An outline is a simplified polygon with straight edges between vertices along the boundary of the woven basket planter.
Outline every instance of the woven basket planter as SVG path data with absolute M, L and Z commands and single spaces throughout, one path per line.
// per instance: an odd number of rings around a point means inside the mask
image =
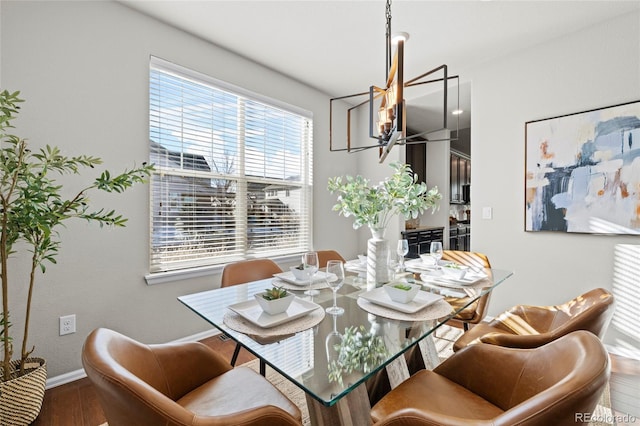
M 0 382 L 0 425 L 5 426 L 24 426 L 28 425 L 35 420 L 40 411 L 44 397 L 47 375 L 45 359 L 40 358 L 29 358 L 25 361 L 27 366 L 32 366 L 25 375 L 5 382 Z M 12 365 L 15 367 L 19 366 L 19 360 L 12 361 Z M 0 374 L 4 370 L 0 367 Z

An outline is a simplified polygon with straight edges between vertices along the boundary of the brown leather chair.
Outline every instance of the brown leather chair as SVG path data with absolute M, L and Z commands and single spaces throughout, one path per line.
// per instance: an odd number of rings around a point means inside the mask
M 221 287 L 226 287 L 269 278 L 274 274 L 284 272 L 274 261 L 267 259 L 250 259 L 227 264 L 223 269 L 221 280 Z
M 317 251 L 319 263 L 319 267 L 322 268 L 326 267 L 328 260 L 338 260 L 344 263 L 346 261 L 337 251 L 333 250 L 321 250 Z
M 472 345 L 454 354 L 433 370 L 421 370 L 383 397 L 371 410 L 374 426 L 461 425 L 528 425 L 564 425 L 587 424 L 587 415 L 593 412 L 606 385 L 610 374 L 609 358 L 604 346 L 594 334 L 586 331 L 577 331 L 540 347 L 531 349 L 517 349 L 485 344 Z
M 465 308 L 448 321 L 447 324 L 452 325 L 461 325 L 465 331 L 469 330 L 469 324 L 477 324 L 485 318 L 492 292 L 488 292 Z M 488 258 L 485 254 L 476 252 L 449 250 L 444 250 L 442 259 L 451 261 L 474 268 L 492 268 Z M 455 305 L 461 303 L 468 303 L 463 299 L 457 299 L 447 300 L 455 309 Z
M 488 323 L 480 323 L 462 335 L 454 344 L 454 352 L 470 344 L 481 342 L 517 348 L 531 348 L 540 346 L 576 330 L 587 330 L 600 337 L 604 334 L 612 317 L 614 309 L 614 296 L 605 289 L 597 288 L 586 293 L 561 305 L 553 306 L 538 306 L 518 305 L 506 311 Z
M 228 287 L 254 281 L 271 278 L 275 274 L 283 272 L 283 270 L 273 261 L 269 259 L 250 259 L 227 264 L 223 269 L 221 279 L 221 287 Z M 232 366 L 235 366 L 241 347 L 240 343 L 237 343 L 230 362 Z M 264 377 L 266 368 L 264 361 L 260 360 L 260 372 Z
M 112 330 L 100 328 L 89 334 L 83 347 L 82 360 L 86 372 L 93 385 L 110 426 L 237 425 L 301 425 L 301 412 L 292 402 L 263 377 L 246 367 L 231 368 L 222 357 L 204 344 L 196 342 L 168 344 L 145 345 Z
M 469 330 L 469 324 L 477 324 L 485 317 L 491 294 L 491 291 L 478 299 L 447 321 L 447 324 L 452 325 L 460 324 L 464 330 Z M 464 251 L 448 250 L 444 250 L 442 259 L 451 261 L 477 268 L 490 268 L 490 263 L 487 256 L 481 253 Z M 369 398 L 371 404 L 375 404 L 383 396 L 391 390 L 390 384 L 387 371 L 383 369 L 366 381 L 366 385 Z M 425 368 L 421 351 L 417 346 L 405 352 L 405 357 L 410 374 Z M 456 305 L 462 305 L 468 303 L 468 299 L 456 297 L 445 297 L 445 300 L 457 309 Z M 439 337 L 436 329 L 435 337 Z

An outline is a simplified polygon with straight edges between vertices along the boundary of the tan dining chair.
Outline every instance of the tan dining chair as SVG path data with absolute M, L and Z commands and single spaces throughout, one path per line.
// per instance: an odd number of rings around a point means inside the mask
M 146 345 L 112 330 L 100 327 L 89 334 L 82 349 L 82 362 L 88 377 L 93 385 L 109 426 L 196 426 L 251 425 L 260 426 L 283 425 L 302 425 L 300 409 L 266 379 L 247 367 L 232 368 L 218 353 L 202 343 L 192 342 Z
M 469 330 L 469 324 L 477 324 L 485 317 L 491 293 L 491 291 L 478 299 L 446 322 L 446 324 L 453 325 L 459 325 L 465 330 Z M 442 259 L 455 262 L 477 268 L 490 268 L 490 263 L 488 257 L 481 253 L 475 252 L 448 250 L 444 250 Z M 388 374 L 384 369 L 365 382 L 371 404 L 375 404 L 380 398 L 391 390 Z M 409 373 L 413 374 L 418 371 L 425 368 L 422 353 L 418 347 L 414 347 L 405 353 L 405 357 Z M 445 297 L 445 300 L 455 308 L 461 306 L 469 302 L 467 298 L 453 297 Z M 436 329 L 434 336 L 439 337 Z
M 221 279 L 221 287 L 226 287 L 269 278 L 276 274 L 284 271 L 271 259 L 249 259 L 226 264 L 223 269 Z
M 457 352 L 431 371 L 422 369 L 384 396 L 371 410 L 371 419 L 374 426 L 463 425 L 493 425 L 497 426 L 518 425 L 538 426 L 588 424 L 588 415 L 593 412 L 607 384 L 610 374 L 609 357 L 601 341 L 592 333 L 585 331 L 576 331 L 541 347 L 529 349 L 516 349 L 486 344 L 471 345 Z
M 461 311 L 452 318 L 446 322 L 449 325 L 461 325 L 464 330 L 468 332 L 470 324 L 476 325 L 485 318 L 492 292 L 488 292 L 482 296 Z M 492 268 L 488 258 L 484 253 L 466 251 L 444 250 L 442 260 L 452 261 L 475 269 Z M 468 299 L 453 298 L 449 299 L 446 300 L 454 307 L 461 306 L 468 302 Z
M 337 251 L 333 250 L 317 250 L 319 265 L 320 268 L 325 268 L 329 260 L 337 260 L 342 262 L 346 262 L 343 256 L 340 255 Z
M 603 288 L 596 288 L 560 305 L 548 306 L 540 306 L 518 305 L 507 310 L 488 323 L 480 323 L 462 335 L 454 344 L 453 349 L 457 351 L 469 345 L 482 342 L 491 344 L 516 348 L 531 348 L 543 345 L 560 337 L 577 330 L 585 330 L 589 331 L 597 336 L 602 337 L 611 320 L 615 307 L 613 294 Z
M 273 261 L 269 259 L 250 259 L 227 264 L 223 269 L 221 280 L 221 288 L 228 287 L 269 278 L 276 274 L 284 271 Z M 238 342 L 231 359 L 231 365 L 235 367 L 241 346 Z M 266 372 L 266 366 L 263 360 L 260 360 L 260 373 L 264 376 Z

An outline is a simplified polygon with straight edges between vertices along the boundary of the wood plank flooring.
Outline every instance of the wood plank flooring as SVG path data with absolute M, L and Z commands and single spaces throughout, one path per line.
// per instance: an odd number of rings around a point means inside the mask
M 46 391 L 43 406 L 39 416 L 30 426 L 98 426 L 106 421 L 94 390 L 88 379 L 84 378 L 80 380 L 53 388 Z M 640 361 L 630 359 L 612 355 L 612 374 L 610 382 L 613 414 L 618 416 L 618 426 L 635 425 L 640 425 Z M 231 340 L 222 341 L 217 335 L 202 341 L 230 360 L 236 344 Z M 241 349 L 237 365 L 247 362 L 254 358 L 250 353 Z M 621 421 L 628 418 L 629 422 Z

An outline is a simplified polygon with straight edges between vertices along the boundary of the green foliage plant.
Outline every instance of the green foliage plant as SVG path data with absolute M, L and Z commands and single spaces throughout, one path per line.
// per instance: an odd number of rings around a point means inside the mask
M 347 327 L 342 335 L 342 339 L 340 343 L 335 345 L 334 349 L 338 352 L 337 359 L 330 361 L 328 378 L 330 382 L 337 382 L 343 386 L 343 375 L 358 371 L 366 373 L 377 367 L 387 359 L 388 352 L 384 343 L 383 339 L 379 336 L 369 332 L 362 325 L 358 327 Z
M 71 157 L 63 156 L 58 148 L 49 146 L 32 153 L 24 139 L 7 133 L 8 129 L 13 128 L 11 121 L 18 113 L 23 100 L 19 98 L 19 92 L 11 93 L 6 90 L 0 92 L 0 213 L 1 230 L 0 237 L 0 250 L 2 293 L 2 312 L 0 318 L 0 339 L 3 349 L 2 367 L 3 373 L 0 381 L 7 381 L 25 374 L 25 361 L 36 348 L 27 349 L 33 291 L 38 270 L 44 274 L 48 263 L 55 264 L 60 246 L 60 241 L 57 229 L 69 219 L 78 218 L 97 223 L 101 226 L 107 225 L 121 227 L 128 220 L 112 210 L 91 210 L 89 192 L 96 190 L 120 193 L 137 183 L 144 183 L 153 169 L 152 165 L 143 164 L 115 176 L 105 170 L 91 183 L 69 198 L 64 197 L 63 186 L 56 181 L 56 176 L 80 174 L 81 169 L 92 168 L 102 163 L 100 158 L 84 155 Z M 14 368 L 11 362 L 13 355 L 13 340 L 9 333 L 9 293 L 10 273 L 8 263 L 10 256 L 15 255 L 17 242 L 26 243 L 26 251 L 30 252 L 30 269 L 28 280 L 28 290 L 24 311 L 25 319 L 19 366 Z
M 415 218 L 429 208 L 435 211 L 442 196 L 435 185 L 429 190 L 425 182 L 417 182 L 417 177 L 408 164 L 392 163 L 393 174 L 377 185 L 370 185 L 369 181 L 360 175 L 329 178 L 328 189 L 332 194 L 337 193 L 337 202 L 332 209 L 347 217 L 353 216 L 354 220 L 353 226 L 356 230 L 365 224 L 373 229 L 385 229 L 394 215 L 401 214 L 407 219 Z
M 262 296 L 265 300 L 275 300 L 286 297 L 288 294 L 287 290 L 281 287 L 275 286 L 274 285 L 271 289 L 267 289 Z

